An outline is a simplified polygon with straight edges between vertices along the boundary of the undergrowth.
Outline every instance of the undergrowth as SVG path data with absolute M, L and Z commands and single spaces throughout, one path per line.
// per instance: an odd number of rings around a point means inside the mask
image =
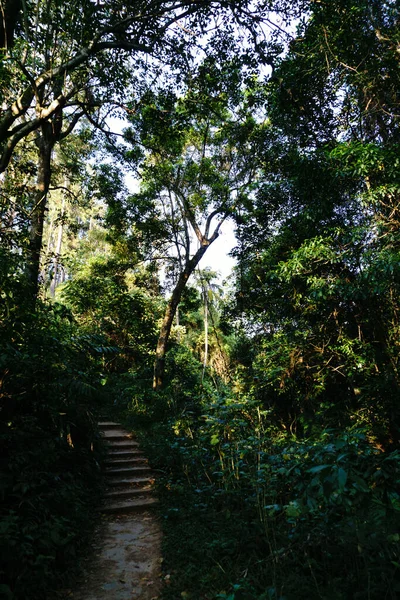
M 213 600 L 219 598 L 228 600 L 299 600 L 396 599 L 400 592 L 400 496 L 400 455 L 399 451 L 381 452 L 362 429 L 344 430 L 327 429 L 310 439 L 298 439 L 271 426 L 268 422 L 268 412 L 263 413 L 255 401 L 205 394 L 205 389 L 191 390 L 190 410 L 184 406 L 176 411 L 179 395 L 169 399 L 170 387 L 158 401 L 158 409 L 163 418 L 156 421 L 154 406 L 135 400 L 123 416 L 126 423 L 134 426 L 156 472 L 164 534 L 164 599 Z
M 17 432 L 10 432 L 8 436 L 2 436 L 2 447 L 13 456 L 3 471 L 4 478 L 1 486 L 2 504 L 0 519 L 0 553 L 1 575 L 0 596 L 10 600 L 40 600 L 70 584 L 71 578 L 79 572 L 79 556 L 88 541 L 95 523 L 95 512 L 102 489 L 102 479 L 98 463 L 99 455 L 85 450 L 76 450 L 48 435 L 33 419 L 28 419 L 24 427 L 20 424 Z
M 101 409 L 100 378 L 101 359 L 104 349 L 101 345 L 102 338 L 79 330 L 68 310 L 56 304 L 52 306 L 40 305 L 34 315 L 29 315 L 29 328 L 22 317 L 17 323 L 5 320 L 0 323 L 0 394 L 1 398 L 0 417 L 0 597 L 10 600 L 42 600 L 69 584 L 71 577 L 78 571 L 80 551 L 85 545 L 93 528 L 95 511 L 102 488 L 102 477 L 100 469 L 102 450 L 96 430 L 97 415 Z

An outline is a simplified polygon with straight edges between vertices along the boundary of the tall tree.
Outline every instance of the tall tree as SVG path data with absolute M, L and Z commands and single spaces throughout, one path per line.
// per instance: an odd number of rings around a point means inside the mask
M 238 284 L 241 308 L 257 333 L 257 358 L 254 366 L 260 379 L 259 393 L 285 427 L 303 429 L 317 423 L 316 414 L 323 424 L 345 425 L 356 414 L 360 422 L 366 423 L 385 445 L 398 443 L 400 422 L 397 398 L 399 394 L 398 333 L 399 232 L 398 219 L 400 182 L 396 159 L 399 142 L 398 99 L 396 92 L 400 73 L 399 62 L 395 59 L 398 15 L 392 2 L 339 1 L 313 4 L 311 18 L 302 24 L 287 56 L 281 60 L 267 89 L 266 103 L 271 125 L 265 128 L 258 155 L 263 166 L 264 180 L 254 206 L 244 217 L 240 227 L 242 267 Z
M 154 389 L 160 388 L 163 380 L 165 355 L 172 324 L 185 286 L 209 247 L 217 238 L 223 223 L 248 197 L 255 182 L 255 173 L 251 163 L 251 137 L 257 125 L 249 113 L 247 95 L 237 89 L 241 76 L 233 63 L 219 68 L 213 60 L 199 67 L 198 78 L 193 78 L 185 95 L 178 99 L 174 92 L 149 93 L 145 102 L 131 119 L 131 126 L 125 138 L 135 144 L 133 151 L 126 151 L 127 159 L 135 163 L 142 177 L 142 190 L 129 199 L 129 205 L 125 207 L 124 219 L 135 223 L 135 231 L 142 231 L 144 239 L 157 242 L 159 257 L 167 255 L 170 247 L 174 249 L 168 260 L 173 262 L 172 291 L 163 320 L 157 345 L 154 369 Z M 120 214 L 121 206 L 117 200 L 110 208 L 116 217 Z M 146 150 L 139 158 L 135 150 L 139 139 Z
M 48 192 L 51 182 L 52 152 L 61 139 L 69 135 L 83 116 L 110 137 L 105 116 L 115 109 L 132 110 L 140 100 L 143 90 L 164 76 L 179 80 L 199 51 L 230 55 L 244 36 L 250 36 L 255 43 L 242 45 L 243 53 L 249 62 L 267 47 L 264 37 L 263 24 L 268 18 L 268 7 L 262 3 L 213 1 L 195 2 L 191 0 L 158 2 L 135 1 L 122 5 L 116 1 L 110 3 L 76 2 L 66 4 L 60 0 L 36 0 L 30 3 L 6 2 L 3 11 L 2 41 L 5 49 L 0 58 L 2 76 L 0 122 L 0 173 L 6 170 L 18 147 L 34 138 L 37 148 L 37 167 L 30 232 L 29 254 L 26 272 L 31 286 L 30 295 L 34 304 L 37 295 L 40 255 Z M 134 91 L 135 101 L 127 108 L 125 99 L 127 87 Z M 107 109 L 102 114 L 101 107 L 107 105 Z
M 184 69 L 192 52 L 198 50 L 197 45 L 201 40 L 206 41 L 208 31 L 213 31 L 212 39 L 206 43 L 215 51 L 226 54 L 240 37 L 239 30 L 253 38 L 259 52 L 266 47 L 261 26 L 268 18 L 269 7 L 263 2 L 251 3 L 244 0 L 240 2 L 176 0 L 143 2 L 134 0 L 123 5 L 118 2 L 95 3 L 88 0 L 66 4 L 60 0 L 36 0 L 30 3 L 6 2 L 3 14 L 3 43 L 7 50 L 2 59 L 3 80 L 0 122 L 0 173 L 6 168 L 18 143 L 30 133 L 39 129 L 47 120 L 66 108 L 71 112 L 78 107 L 90 106 L 102 88 L 107 88 L 105 98 L 124 103 L 123 95 L 118 90 L 128 83 L 139 85 L 141 80 L 148 81 L 150 66 L 169 64 L 171 70 Z M 19 36 L 18 45 L 11 44 L 17 27 Z M 81 90 L 90 90 L 85 103 Z M 232 23 L 239 28 L 234 34 Z M 134 56 L 134 72 L 130 57 Z M 245 53 L 252 54 L 248 46 Z
M 218 274 L 209 268 L 201 269 L 197 269 L 196 277 L 198 285 L 200 286 L 203 305 L 204 337 L 203 367 L 202 380 L 204 380 L 209 358 L 209 317 L 211 316 L 212 325 L 215 331 L 213 312 L 215 297 L 217 293 L 221 297 L 222 290 L 221 286 L 215 283 L 212 283 L 216 278 Z

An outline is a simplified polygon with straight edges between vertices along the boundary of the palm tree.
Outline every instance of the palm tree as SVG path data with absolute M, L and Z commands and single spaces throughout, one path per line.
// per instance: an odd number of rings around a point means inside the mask
M 210 309 L 215 309 L 216 302 L 223 294 L 223 288 L 217 283 L 213 283 L 213 280 L 218 276 L 217 272 L 213 271 L 208 267 L 202 270 L 198 269 L 197 268 L 196 277 L 197 282 L 201 288 L 201 294 L 203 302 L 204 324 L 204 353 L 203 364 L 202 380 L 203 382 L 208 361 L 209 345 L 209 323 Z

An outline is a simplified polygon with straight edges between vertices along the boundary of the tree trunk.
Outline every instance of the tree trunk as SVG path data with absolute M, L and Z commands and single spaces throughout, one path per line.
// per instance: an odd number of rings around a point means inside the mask
M 205 286 L 203 291 L 204 295 L 204 333 L 205 337 L 204 348 L 204 358 L 203 365 L 202 380 L 203 382 L 207 366 L 208 356 L 208 291 Z
M 61 253 L 63 233 L 64 224 L 63 220 L 65 211 L 65 197 L 64 195 L 62 200 L 61 215 L 61 220 L 59 224 L 58 233 L 57 244 L 54 258 L 53 263 L 53 275 L 52 280 L 50 286 L 50 294 L 53 298 L 55 295 L 55 289 L 59 283 L 58 272 L 59 264 Z
M 34 196 L 34 205 L 32 211 L 32 217 L 28 258 L 27 272 L 30 290 L 30 295 L 33 306 L 35 305 L 39 288 L 40 257 L 42 246 L 44 221 L 47 205 L 47 197 L 50 185 L 51 173 L 51 156 L 54 143 L 52 133 L 51 123 L 44 123 L 42 127 L 42 134 L 37 142 L 38 150 L 38 170 L 36 188 Z
M 181 341 L 181 333 L 179 328 L 180 326 L 180 321 L 179 308 L 179 304 L 176 309 L 176 325 L 178 329 L 177 334 L 177 340 L 179 344 Z
M 0 48 L 4 48 L 7 50 L 11 49 L 14 45 L 15 37 L 15 30 L 18 22 L 20 21 L 22 4 L 21 0 L 5 0 L 5 2 L 1 4 L 1 15 L 0 38 Z
M 203 243 L 192 258 L 186 262 L 184 270 L 181 273 L 168 303 L 159 335 L 156 351 L 156 356 L 154 366 L 153 389 L 157 391 L 162 387 L 164 378 L 165 360 L 166 349 L 174 317 L 184 289 L 191 274 L 193 273 L 207 249 L 217 236 L 213 237 L 212 241 L 208 240 Z

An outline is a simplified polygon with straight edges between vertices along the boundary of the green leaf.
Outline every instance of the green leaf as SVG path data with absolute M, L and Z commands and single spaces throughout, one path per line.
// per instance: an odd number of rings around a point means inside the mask
M 301 509 L 299 505 L 297 503 L 293 502 L 285 507 L 285 511 L 287 516 L 291 518 L 297 518 L 301 513 Z
M 331 465 L 319 465 L 308 469 L 309 474 L 310 473 L 317 473 L 327 469 L 331 468 Z
M 342 491 L 343 490 L 346 484 L 348 476 L 347 472 L 344 469 L 340 468 L 338 470 L 338 481 L 339 487 Z

